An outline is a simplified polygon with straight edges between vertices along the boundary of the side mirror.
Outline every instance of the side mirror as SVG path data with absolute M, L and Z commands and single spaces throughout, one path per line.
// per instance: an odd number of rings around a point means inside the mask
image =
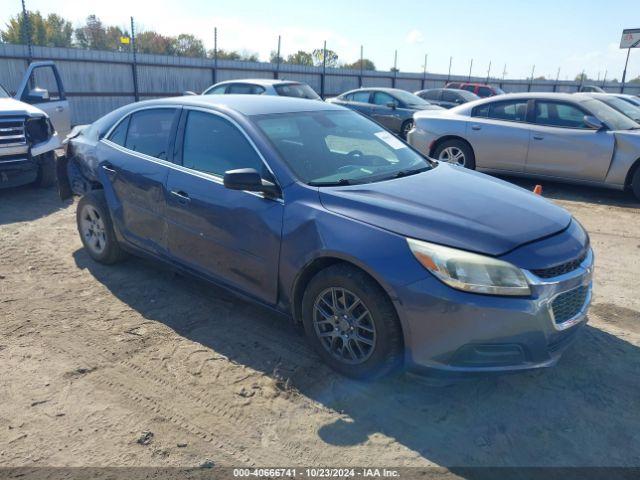
M 385 105 L 389 108 L 394 109 L 398 108 L 397 107 L 397 103 L 395 102 L 389 102 Z
M 35 103 L 40 103 L 49 101 L 50 97 L 48 90 L 41 88 L 37 87 L 29 91 L 28 96 L 28 101 Z
M 589 115 L 585 115 L 583 118 L 584 123 L 590 128 L 596 130 L 602 130 L 606 129 L 606 127 L 603 122 L 602 122 L 597 118 L 595 116 Z
M 260 174 L 254 168 L 244 168 L 242 169 L 230 170 L 225 173 L 223 181 L 225 187 L 232 190 L 239 190 L 265 193 L 270 196 L 280 196 L 280 189 L 273 183 L 261 178 Z
M 181 94 L 184 96 L 197 96 L 197 93 L 196 93 L 192 91 L 185 91 Z

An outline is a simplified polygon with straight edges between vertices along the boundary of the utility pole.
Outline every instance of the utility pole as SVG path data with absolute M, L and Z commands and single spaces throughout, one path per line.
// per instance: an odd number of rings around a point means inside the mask
M 130 18 L 131 24 L 131 40 L 133 59 L 132 69 L 134 89 L 134 98 L 137 103 L 139 100 L 139 91 L 137 69 L 137 54 L 136 50 L 135 29 L 134 19 L 132 15 Z
M 449 68 L 448 73 L 447 80 L 447 84 L 450 80 L 451 75 L 452 61 L 452 56 L 450 56 Z
M 486 82 L 484 83 L 489 83 L 490 74 L 491 70 L 492 63 L 490 60 L 488 68 Z
M 425 54 L 424 60 L 423 73 L 422 86 L 422 90 L 424 90 L 426 84 L 427 70 L 428 54 Z
M 281 35 L 279 35 L 278 38 L 277 56 L 277 60 L 276 71 L 273 78 L 278 79 L 279 77 L 280 66 L 281 60 L 281 56 L 280 58 L 281 52 Z
M 363 62 L 363 45 L 361 45 L 360 50 L 360 68 L 359 87 L 362 88 L 363 86 L 363 69 L 364 71 Z
M 530 92 L 532 87 L 533 80 L 535 68 L 535 63 L 532 68 L 530 79 L 528 87 L 528 92 Z
M 392 88 L 395 88 L 396 86 L 397 70 L 398 72 L 397 65 L 397 59 L 398 55 L 397 48 L 394 53 L 394 64 L 393 71 Z
M 33 54 L 32 50 L 31 27 L 29 15 L 26 9 L 25 0 L 22 0 L 22 6 L 24 29 L 24 33 L 26 37 L 26 43 L 28 47 L 28 60 L 29 64 L 32 62 Z
M 626 58 L 625 65 L 622 78 L 621 91 L 621 93 L 624 93 L 626 79 L 628 63 L 631 49 L 632 48 L 638 45 L 637 41 L 636 44 L 633 45 L 628 48 L 628 50 Z
M 321 96 L 324 100 L 325 96 L 326 64 L 327 48 L 327 44 L 326 40 L 324 41 L 323 52 L 322 70 L 321 85 Z
M 473 64 L 473 57 L 470 61 L 470 65 L 468 79 L 469 83 L 471 81 L 471 77 Z
M 214 66 L 212 74 L 213 85 L 217 83 L 217 75 L 218 59 L 217 34 L 217 27 L 214 27 Z

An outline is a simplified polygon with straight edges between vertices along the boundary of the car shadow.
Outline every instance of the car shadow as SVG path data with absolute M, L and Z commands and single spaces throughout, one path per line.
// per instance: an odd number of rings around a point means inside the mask
M 551 199 L 582 202 L 636 209 L 640 208 L 640 201 L 629 191 L 610 190 L 610 189 L 543 180 L 527 179 L 513 176 L 497 175 L 497 177 L 526 189 L 532 191 L 536 185 L 542 185 L 542 195 Z
M 42 189 L 31 185 L 4 189 L 0 189 L 0 225 L 30 221 L 47 216 L 59 210 L 66 208 L 72 201 L 71 199 L 61 203 L 56 187 Z
M 373 382 L 356 382 L 332 373 L 307 345 L 300 331 L 279 315 L 205 282 L 175 273 L 153 262 L 132 258 L 116 266 L 108 267 L 94 263 L 82 249 L 73 253 L 77 267 L 86 269 L 116 297 L 149 320 L 163 323 L 180 335 L 238 363 L 282 380 L 301 394 L 335 411 L 343 413 L 339 419 L 317 428 L 318 441 L 337 446 L 362 445 L 381 434 L 394 440 L 428 461 L 448 468 L 464 478 L 487 478 L 484 473 L 463 468 L 484 466 L 640 466 L 640 449 L 638 443 L 640 426 L 640 349 L 627 341 L 591 326 L 585 327 L 556 367 L 543 371 L 483 378 L 441 385 L 408 375 L 400 375 Z

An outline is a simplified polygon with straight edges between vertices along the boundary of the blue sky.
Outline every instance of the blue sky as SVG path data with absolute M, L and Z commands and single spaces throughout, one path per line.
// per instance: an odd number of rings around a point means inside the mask
M 474 59 L 473 74 L 486 75 L 488 64 L 492 61 L 492 73 L 500 77 L 506 63 L 507 78 L 528 77 L 535 63 L 535 74 L 555 77 L 559 66 L 561 79 L 574 77 L 584 69 L 593 79 L 608 71 L 607 78 L 621 78 L 626 52 L 618 49 L 622 28 L 640 28 L 640 4 L 638 0 L 538 0 L 534 1 L 478 0 L 396 2 L 377 0 L 362 1 L 248 0 L 184 0 L 176 1 L 154 0 L 26 0 L 28 8 L 46 13 L 56 12 L 79 24 L 86 15 L 94 12 L 107 23 L 126 26 L 130 15 L 135 16 L 141 28 L 153 29 L 169 34 L 192 33 L 201 37 L 210 48 L 213 43 L 213 27 L 218 26 L 220 48 L 256 52 L 264 60 L 276 46 L 279 33 L 283 38 L 284 55 L 300 49 L 309 50 L 320 47 L 324 38 L 342 61 L 351 62 L 358 59 L 360 44 L 364 45 L 365 57 L 371 58 L 379 69 L 389 69 L 393 64 L 394 49 L 399 51 L 398 67 L 404 71 L 421 71 L 425 53 L 429 53 L 428 70 L 445 74 L 448 69 L 449 57 L 453 56 L 453 74 L 468 74 L 470 59 Z M 2 24 L 20 9 L 20 0 L 0 0 L 0 20 Z M 628 76 L 640 76 L 640 49 L 632 51 Z

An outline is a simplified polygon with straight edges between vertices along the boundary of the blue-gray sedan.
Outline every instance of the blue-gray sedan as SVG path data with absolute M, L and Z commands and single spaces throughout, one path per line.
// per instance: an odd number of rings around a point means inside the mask
M 68 145 L 67 164 L 59 164 L 61 196 L 81 195 L 77 208 L 77 227 L 86 251 L 96 261 L 109 264 L 122 260 L 126 252 L 149 256 L 239 292 L 302 323 L 309 340 L 323 360 L 343 374 L 358 378 L 377 377 L 402 366 L 418 371 L 465 372 L 513 371 L 553 365 L 584 322 L 590 300 L 593 257 L 587 233 L 567 211 L 519 187 L 466 169 L 428 159 L 371 120 L 340 106 L 296 99 L 226 95 L 154 100 L 124 106 L 85 128 L 78 128 Z

